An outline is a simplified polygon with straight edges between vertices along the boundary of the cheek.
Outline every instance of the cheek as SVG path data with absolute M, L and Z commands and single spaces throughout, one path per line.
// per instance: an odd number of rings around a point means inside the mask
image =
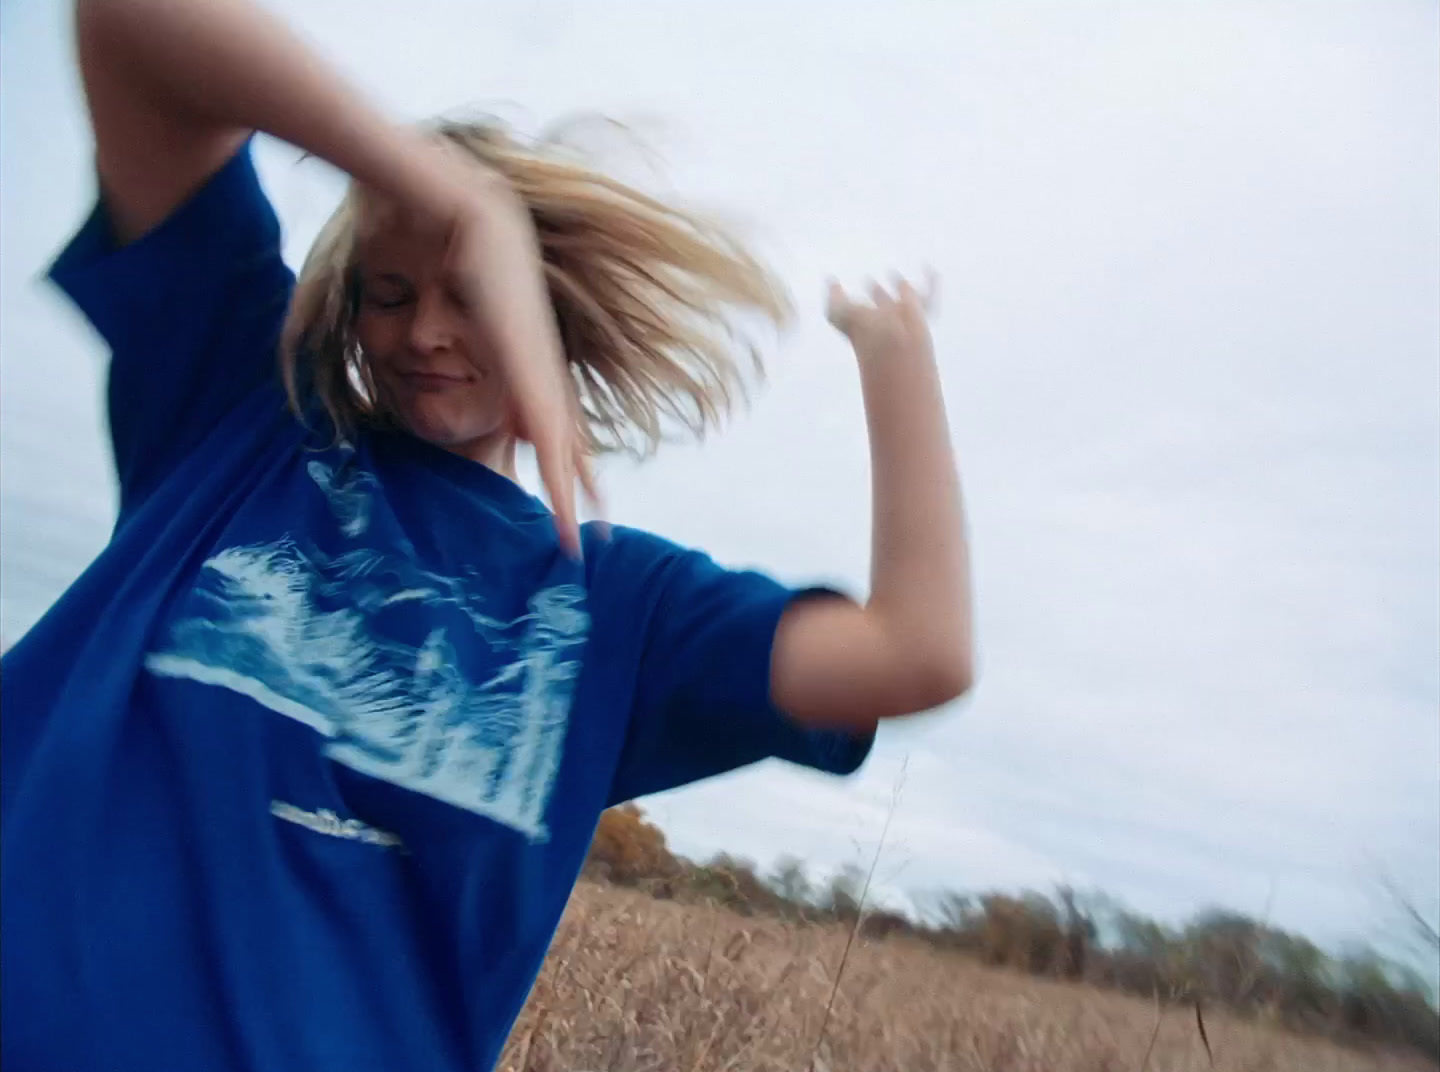
M 405 328 L 401 318 L 397 316 L 379 317 L 362 313 L 357 319 L 355 326 L 356 338 L 361 348 L 370 360 L 383 364 L 395 353 L 405 336 Z
M 475 425 L 478 433 L 488 435 L 503 416 L 505 407 L 502 398 L 489 388 L 489 384 L 480 384 L 465 390 L 448 395 L 445 400 L 447 407 L 455 414 L 457 419 L 468 425 Z

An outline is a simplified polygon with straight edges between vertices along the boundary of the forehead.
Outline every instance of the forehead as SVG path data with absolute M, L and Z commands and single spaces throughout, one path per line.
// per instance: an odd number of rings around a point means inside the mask
M 416 277 L 439 273 L 442 267 L 444 251 L 439 239 L 401 222 L 388 222 L 382 225 L 363 229 L 356 239 L 355 250 L 355 264 L 362 271 L 380 271 L 399 272 Z

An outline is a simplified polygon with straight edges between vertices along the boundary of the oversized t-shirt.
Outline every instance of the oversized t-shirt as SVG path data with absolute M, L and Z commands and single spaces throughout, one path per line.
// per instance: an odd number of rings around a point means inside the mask
M 51 272 L 112 348 L 107 407 L 120 488 L 119 518 L 107 549 L 3 660 L 3 1062 L 8 1069 L 437 1070 L 491 1068 L 533 981 L 604 807 L 774 757 L 841 774 L 859 767 L 871 739 L 802 729 L 769 701 L 770 656 L 776 624 L 795 593 L 760 574 L 722 569 L 707 556 L 625 527 L 605 539 L 587 528 L 581 563 L 562 554 L 546 507 L 505 476 L 399 432 L 373 431 L 339 444 L 289 414 L 276 372 L 277 338 L 294 282 L 281 258 L 279 223 L 258 182 L 248 145 L 156 230 L 118 250 L 100 206 L 58 259 Z

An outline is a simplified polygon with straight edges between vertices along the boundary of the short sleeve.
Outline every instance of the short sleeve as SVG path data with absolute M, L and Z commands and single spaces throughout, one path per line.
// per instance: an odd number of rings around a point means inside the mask
M 874 736 L 804 728 L 775 707 L 770 698 L 770 666 L 775 632 L 787 605 L 799 598 L 838 598 L 837 594 L 818 589 L 792 590 L 759 572 L 726 570 L 704 554 L 683 549 L 650 535 L 618 529 L 614 537 L 628 573 L 649 596 L 634 617 L 643 630 L 634 704 L 611 796 L 611 804 L 689 784 L 773 757 L 828 773 L 849 774 L 858 769 L 870 751 Z
M 282 260 L 279 221 L 259 182 L 248 142 L 162 223 L 133 242 L 118 246 L 102 199 L 51 267 L 50 276 L 98 331 L 111 350 L 107 392 L 108 421 L 119 485 L 121 519 L 141 503 L 232 408 L 262 385 L 278 383 L 277 352 L 280 331 L 293 287 L 293 276 Z

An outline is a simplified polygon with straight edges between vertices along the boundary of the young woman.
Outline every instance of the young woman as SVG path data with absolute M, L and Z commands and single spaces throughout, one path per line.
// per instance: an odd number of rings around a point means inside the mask
M 874 473 L 872 590 L 863 605 L 828 592 L 796 592 L 639 531 L 577 526 L 574 492 L 599 449 L 649 450 L 667 426 L 711 426 L 741 383 L 733 314 L 786 315 L 780 287 L 725 234 L 496 127 L 450 124 L 422 132 L 385 122 L 285 31 L 242 0 L 77 0 L 79 56 L 96 137 L 101 202 L 51 271 L 112 348 L 107 408 L 120 487 L 120 513 L 110 546 L 3 661 L 3 1056 L 7 1069 L 474 1069 L 491 1067 L 534 979 L 603 807 L 774 757 L 841 774 L 862 763 L 878 720 L 934 707 L 964 692 L 971 679 L 970 600 L 960 501 L 922 297 L 906 283 L 856 302 L 832 287 L 829 317 L 852 343 L 864 389 Z M 296 282 L 281 261 L 278 223 L 256 180 L 247 141 L 259 129 L 330 161 L 355 181 Z M 553 513 L 514 482 L 516 442 L 533 444 Z

